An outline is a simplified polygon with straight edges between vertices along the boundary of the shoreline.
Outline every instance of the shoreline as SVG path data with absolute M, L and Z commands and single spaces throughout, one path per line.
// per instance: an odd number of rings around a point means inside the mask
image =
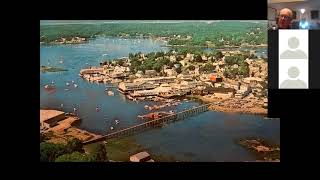
M 186 97 L 193 98 L 200 100 L 205 103 L 211 103 L 216 102 L 221 104 L 219 105 L 213 105 L 209 106 L 209 110 L 218 112 L 231 113 L 247 114 L 256 115 L 267 116 L 267 109 L 257 107 L 249 108 L 239 108 L 225 107 L 223 103 L 226 101 L 230 101 L 235 100 L 234 98 L 226 99 L 227 100 L 214 99 L 203 96 L 195 95 L 189 95 Z M 222 107 L 221 105 L 222 102 Z
M 81 123 L 81 119 L 73 114 L 65 113 L 65 118 L 59 121 L 55 125 L 45 130 L 39 132 L 45 134 L 48 138 L 47 142 L 64 144 L 71 139 L 76 138 L 83 142 L 92 139 L 99 138 L 101 135 L 81 129 L 77 126 Z

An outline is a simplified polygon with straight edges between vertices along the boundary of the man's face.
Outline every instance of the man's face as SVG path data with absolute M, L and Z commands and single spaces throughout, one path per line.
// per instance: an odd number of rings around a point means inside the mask
M 285 29 L 290 27 L 291 21 L 292 20 L 291 13 L 289 9 L 284 9 L 280 11 L 279 16 L 278 25 L 280 29 Z

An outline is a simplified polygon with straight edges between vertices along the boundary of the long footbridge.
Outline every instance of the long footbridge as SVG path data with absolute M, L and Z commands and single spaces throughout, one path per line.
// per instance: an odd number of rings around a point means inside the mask
M 126 128 L 115 132 L 110 133 L 100 137 L 83 142 L 84 145 L 89 144 L 95 143 L 101 141 L 105 141 L 114 138 L 120 138 L 118 137 L 128 136 L 133 134 L 139 132 L 155 127 L 157 127 L 162 124 L 176 121 L 184 119 L 188 117 L 196 115 L 203 112 L 208 111 L 208 107 L 213 103 L 208 103 L 210 104 L 206 104 L 188 109 L 177 113 L 160 118 L 156 119 L 143 123 Z

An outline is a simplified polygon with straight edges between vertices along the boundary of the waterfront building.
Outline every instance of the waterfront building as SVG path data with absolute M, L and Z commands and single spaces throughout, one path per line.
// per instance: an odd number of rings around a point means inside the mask
M 157 87 L 156 85 L 145 82 L 141 81 L 143 82 L 132 82 L 134 83 L 123 82 L 119 83 L 119 86 L 118 87 L 120 92 L 125 94 L 129 92 L 140 90 L 144 90 L 153 89 Z
M 50 128 L 56 125 L 57 123 L 58 122 L 64 119 L 65 119 L 65 113 L 61 111 L 53 110 L 40 110 L 40 127 L 45 128 Z

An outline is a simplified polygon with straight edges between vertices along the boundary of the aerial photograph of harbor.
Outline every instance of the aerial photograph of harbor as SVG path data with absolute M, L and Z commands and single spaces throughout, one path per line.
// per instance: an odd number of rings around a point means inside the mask
M 280 118 L 267 118 L 268 108 L 268 87 L 267 20 L 131 20 L 40 20 L 40 162 L 211 162 L 280 162 Z

